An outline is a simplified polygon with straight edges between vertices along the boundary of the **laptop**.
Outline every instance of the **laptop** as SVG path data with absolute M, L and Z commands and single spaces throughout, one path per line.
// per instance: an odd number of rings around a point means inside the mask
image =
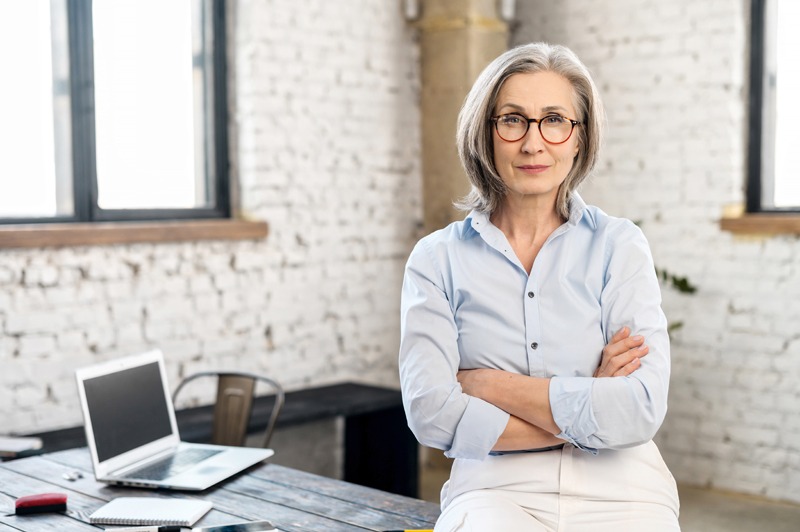
M 163 355 L 159 349 L 140 354 L 126 357 L 77 370 L 76 375 L 87 440 L 96 479 L 107 483 L 138 487 L 198 491 L 208 488 L 273 455 L 273 450 L 269 449 L 212 445 L 181 442 L 165 373 Z

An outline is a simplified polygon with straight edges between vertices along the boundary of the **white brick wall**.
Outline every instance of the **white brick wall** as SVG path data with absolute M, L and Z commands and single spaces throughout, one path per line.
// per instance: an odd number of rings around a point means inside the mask
M 269 222 L 270 234 L 264 242 L 216 242 L 0 251 L 0 433 L 40 431 L 81 424 L 73 373 L 80 366 L 158 346 L 165 352 L 171 383 L 191 371 L 213 368 L 239 368 L 272 374 L 290 389 L 344 379 L 397 385 L 398 297 L 403 265 L 421 224 L 418 50 L 413 31 L 402 19 L 397 4 L 380 0 L 330 2 L 323 0 L 230 1 L 235 26 L 231 94 L 235 109 L 231 119 L 235 143 L 232 159 L 237 170 L 244 214 Z
M 800 271 L 800 240 L 796 237 L 744 238 L 720 231 L 718 221 L 726 204 L 744 202 L 749 11 L 749 1 L 569 0 L 545 3 L 518 1 L 519 24 L 513 36 L 514 44 L 541 39 L 573 48 L 592 70 L 607 106 L 609 133 L 599 173 L 582 191 L 587 200 L 614 214 L 641 221 L 659 266 L 688 277 L 699 286 L 699 293 L 689 297 L 665 291 L 664 307 L 669 318 L 686 323 L 674 338 L 670 410 L 658 438 L 664 456 L 679 481 L 800 501 Z

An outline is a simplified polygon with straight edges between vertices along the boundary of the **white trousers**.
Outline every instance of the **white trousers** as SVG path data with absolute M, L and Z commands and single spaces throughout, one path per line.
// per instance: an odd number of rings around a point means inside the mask
M 535 453 L 521 453 L 487 457 L 484 461 L 457 459 L 453 464 L 451 476 L 442 489 L 442 512 L 434 532 L 472 531 L 489 532 L 539 531 L 544 532 L 674 532 L 680 530 L 678 522 L 679 504 L 676 485 L 655 444 L 649 442 L 643 445 L 618 451 L 602 450 L 595 456 L 565 444 L 564 449 Z

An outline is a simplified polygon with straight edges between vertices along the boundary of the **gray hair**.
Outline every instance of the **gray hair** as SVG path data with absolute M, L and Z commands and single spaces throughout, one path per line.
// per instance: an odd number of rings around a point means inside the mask
M 582 122 L 582 126 L 577 127 L 578 141 L 578 151 L 571 170 L 557 192 L 556 211 L 565 219 L 569 218 L 569 199 L 572 193 L 591 172 L 596 165 L 603 133 L 604 115 L 602 103 L 589 71 L 573 52 L 564 46 L 541 43 L 532 43 L 514 48 L 501 55 L 489 64 L 479 76 L 466 98 L 459 114 L 456 139 L 460 159 L 472 186 L 471 192 L 454 205 L 463 210 L 475 209 L 490 215 L 500 204 L 508 191 L 494 164 L 492 123 L 490 122 L 502 84 L 511 76 L 518 73 L 533 73 L 547 71 L 562 75 L 574 89 L 573 102 L 578 116 L 570 117 Z

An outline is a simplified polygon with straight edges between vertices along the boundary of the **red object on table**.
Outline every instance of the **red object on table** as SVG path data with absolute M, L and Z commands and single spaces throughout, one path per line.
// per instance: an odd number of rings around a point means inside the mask
M 57 512 L 67 510 L 67 495 L 62 493 L 42 493 L 20 497 L 15 502 L 15 514 L 20 515 L 50 512 Z

